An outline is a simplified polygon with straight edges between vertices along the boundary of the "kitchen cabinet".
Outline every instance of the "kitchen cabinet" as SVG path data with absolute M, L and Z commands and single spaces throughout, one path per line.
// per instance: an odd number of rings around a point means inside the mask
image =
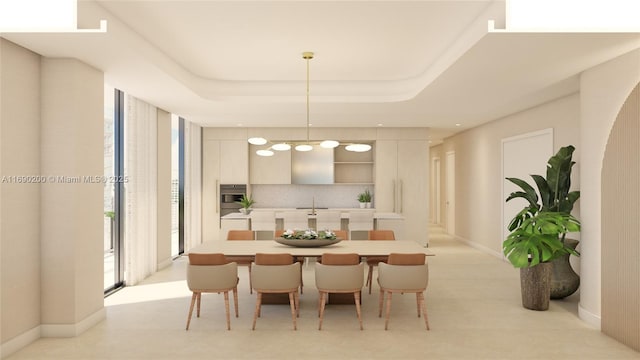
M 265 147 L 250 145 L 249 152 L 250 184 L 291 184 L 291 164 L 292 150 L 288 151 L 274 151 L 274 155 L 269 157 L 258 156 L 255 151 Z
M 373 184 L 373 172 L 374 166 L 373 149 L 366 152 L 357 152 L 347 151 L 344 145 L 340 145 L 334 149 L 334 183 L 339 184 Z
M 249 155 L 248 153 L 249 145 L 246 140 L 216 140 L 219 141 L 220 176 L 220 183 L 225 184 L 247 184 L 249 181 Z
M 203 140 L 202 147 L 202 162 L 204 165 L 202 171 L 202 240 L 207 241 L 218 240 L 220 231 L 220 177 L 221 149 L 219 140 Z
M 424 140 L 378 140 L 376 144 L 375 159 L 375 185 L 374 204 L 377 211 L 386 212 L 394 212 L 402 215 L 405 219 L 404 237 L 426 245 L 428 241 L 427 236 L 428 212 L 428 142 Z

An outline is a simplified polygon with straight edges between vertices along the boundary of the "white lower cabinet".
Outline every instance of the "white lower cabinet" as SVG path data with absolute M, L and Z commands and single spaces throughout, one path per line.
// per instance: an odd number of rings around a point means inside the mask
M 376 229 L 381 230 L 391 230 L 394 232 L 394 236 L 396 240 L 407 240 L 405 233 L 405 221 L 402 219 L 376 219 Z

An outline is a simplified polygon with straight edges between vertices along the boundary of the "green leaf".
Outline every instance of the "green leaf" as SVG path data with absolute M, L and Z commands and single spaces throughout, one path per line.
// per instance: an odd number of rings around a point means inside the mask
M 542 203 L 542 209 L 548 208 L 552 205 L 552 201 L 554 197 L 554 194 L 551 190 L 546 180 L 542 176 L 538 175 L 530 175 L 535 181 L 539 191 Z
M 510 201 L 511 199 L 519 197 L 523 198 L 528 201 L 531 207 L 538 208 L 538 197 L 535 190 L 526 182 L 520 179 L 516 178 L 505 178 L 509 181 L 520 187 L 525 192 L 512 192 L 506 201 Z

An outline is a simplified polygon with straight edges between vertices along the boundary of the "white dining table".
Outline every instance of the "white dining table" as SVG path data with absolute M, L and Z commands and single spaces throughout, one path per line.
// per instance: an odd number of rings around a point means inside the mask
M 321 247 L 295 247 L 281 244 L 273 240 L 239 241 L 223 241 L 211 241 L 203 243 L 190 250 L 190 252 L 197 253 L 221 253 L 228 256 L 255 256 L 256 253 L 288 253 L 294 256 L 309 257 L 321 256 L 324 253 L 355 253 L 361 256 L 387 256 L 391 253 L 423 253 L 430 257 L 436 255 L 427 248 L 417 242 L 408 240 L 384 241 L 356 240 L 344 240 L 332 245 Z

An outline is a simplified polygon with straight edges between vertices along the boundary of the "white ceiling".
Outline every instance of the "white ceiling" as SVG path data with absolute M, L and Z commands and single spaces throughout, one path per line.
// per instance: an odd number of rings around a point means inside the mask
M 103 34 L 2 34 L 6 38 L 45 56 L 77 58 L 104 71 L 108 83 L 164 109 L 206 126 L 238 126 L 255 127 L 306 126 L 305 87 L 306 65 L 300 53 L 313 50 L 317 56 L 310 62 L 311 122 L 318 127 L 371 126 L 404 127 L 432 127 L 434 142 L 453 133 L 578 91 L 580 71 L 640 47 L 640 33 L 528 33 L 488 32 L 488 20 L 494 20 L 497 28 L 504 28 L 504 1 L 250 1 L 84 0 L 78 6 L 78 27 L 97 28 L 99 20 L 106 19 L 108 32 Z

